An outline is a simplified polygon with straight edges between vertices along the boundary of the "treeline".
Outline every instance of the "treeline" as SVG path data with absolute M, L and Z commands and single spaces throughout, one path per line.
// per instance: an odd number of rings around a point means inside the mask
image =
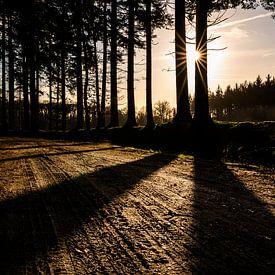
M 174 123 L 189 123 L 193 121 L 200 125 L 211 123 L 209 108 L 207 77 L 207 34 L 208 20 L 213 12 L 241 6 L 243 8 L 254 8 L 261 2 L 267 10 L 274 10 L 274 3 L 266 0 L 259 1 L 253 0 L 248 1 L 236 0 L 221 1 L 207 0 L 177 0 L 173 1 L 159 0 L 56 0 L 49 1 L 38 0 L 0 0 L 1 34 L 1 116 L 1 130 L 26 130 L 37 131 L 46 123 L 41 124 L 41 117 L 47 113 L 47 127 L 42 127 L 50 130 L 57 129 L 64 131 L 70 128 L 89 129 L 96 124 L 96 128 L 107 127 L 119 126 L 119 103 L 121 84 L 126 81 L 127 101 L 127 118 L 124 126 L 131 127 L 137 125 L 134 94 L 135 80 L 135 49 L 144 49 L 146 53 L 145 63 L 146 71 L 146 126 L 152 128 L 155 124 L 152 102 L 152 43 L 154 36 L 154 29 L 173 25 L 175 29 L 175 50 L 177 110 L 174 116 Z M 191 114 L 189 98 L 186 55 L 186 18 L 195 25 L 196 39 L 196 48 L 201 57 L 196 63 L 195 86 L 194 115 Z M 76 107 L 74 125 L 68 124 L 74 104 Z M 219 17 L 210 24 L 222 21 Z M 45 99 L 48 109 L 43 108 Z
M 1 109 L 1 129 L 18 129 L 37 131 L 41 126 L 38 118 L 44 113 L 41 102 L 48 98 L 48 128 L 53 130 L 53 123 L 58 124 L 60 129 L 64 131 L 68 128 L 67 122 L 69 113 L 69 106 L 72 102 L 76 102 L 76 123 L 73 127 L 79 129 L 83 128 L 90 129 L 91 125 L 91 112 L 95 107 L 96 115 L 92 118 L 96 120 L 97 127 L 107 127 L 106 116 L 106 106 L 110 105 L 110 118 L 108 122 L 108 126 L 118 126 L 119 113 L 118 109 L 119 91 L 121 83 L 127 80 L 128 126 L 135 126 L 134 78 L 135 50 L 139 48 L 146 48 L 151 56 L 150 50 L 154 29 L 170 25 L 172 21 L 167 11 L 167 1 L 103 0 L 105 1 L 87 0 L 72 1 L 64 0 L 55 0 L 51 1 L 33 0 L 20 1 L 10 0 L 0 2 L 1 20 L 1 56 L 2 74 Z M 147 70 L 149 79 L 152 70 Z
M 224 91 L 219 87 L 217 89 L 215 93 L 211 93 L 209 97 L 210 110 L 212 117 L 218 120 L 239 121 L 250 120 L 254 121 L 267 120 L 275 120 L 275 78 L 268 74 L 264 81 L 259 75 L 254 82 L 250 82 L 246 81 L 240 84 L 236 84 L 235 87 L 228 86 Z

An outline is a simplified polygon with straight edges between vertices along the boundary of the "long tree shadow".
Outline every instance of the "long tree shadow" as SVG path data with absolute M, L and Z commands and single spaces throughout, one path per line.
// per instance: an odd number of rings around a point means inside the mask
M 60 147 L 64 147 L 78 146 L 87 145 L 87 141 L 86 143 L 81 142 L 83 143 L 73 143 L 69 144 L 59 143 L 54 143 L 42 145 L 31 145 L 27 146 L 9 147 L 0 147 L 0 151 L 8 151 L 23 150 L 34 149 L 45 148 Z M 19 143 L 23 143 L 27 142 L 24 140 Z M 13 143 L 18 143 L 18 142 L 19 141 L 15 142 Z M 7 142 L 10 143 L 10 142 L 11 141 Z
M 265 203 L 258 198 L 249 190 L 244 185 L 223 163 L 203 161 L 196 158 L 194 162 L 194 176 L 195 180 L 194 195 L 194 219 L 193 223 L 194 243 L 194 247 L 196 261 L 193 267 L 194 273 L 211 274 L 274 274 L 275 263 L 274 254 L 275 249 L 274 238 L 275 219 Z
M 119 149 L 119 146 L 115 146 L 100 148 L 95 149 L 79 150 L 71 150 L 65 151 L 64 148 L 66 146 L 60 147 L 61 152 L 52 153 L 44 152 L 46 153 L 32 154 L 28 154 L 20 156 L 4 158 L 1 159 L 2 164 L 3 162 L 12 161 L 16 161 L 24 159 L 31 159 L 42 158 L 46 156 L 48 156 L 46 157 L 52 156 L 71 155 L 83 153 L 95 152 L 100 151 L 112 150 Z M 50 148 L 52 146 L 45 146 L 46 148 Z
M 38 259 L 45 259 L 50 251 L 57 249 L 60 241 L 66 239 L 79 230 L 81 230 L 83 224 L 88 223 L 100 213 L 101 217 L 105 218 L 106 214 L 102 209 L 121 195 L 126 193 L 143 179 L 171 162 L 176 157 L 172 155 L 156 154 L 134 161 L 108 167 L 99 167 L 97 171 L 74 178 L 65 177 L 61 170 L 53 169 L 51 173 L 47 172 L 50 167 L 50 159 L 44 158 L 44 164 L 45 172 L 50 183 L 47 188 L 40 189 L 37 185 L 37 191 L 32 190 L 36 188 L 36 184 L 34 175 L 30 175 L 30 182 L 32 189 L 23 194 L 19 195 L 14 198 L 7 199 L 0 203 L 0 225 L 1 261 L 0 274 L 15 274 L 27 265 L 33 266 L 31 273 L 35 274 L 38 272 L 32 263 Z M 61 183 L 58 183 L 58 179 L 61 179 Z

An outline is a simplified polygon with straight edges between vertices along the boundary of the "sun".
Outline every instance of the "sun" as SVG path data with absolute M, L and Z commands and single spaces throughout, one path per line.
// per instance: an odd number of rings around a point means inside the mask
M 191 59 L 191 60 L 196 61 L 198 61 L 200 59 L 201 55 L 197 50 L 194 50 L 190 52 L 191 57 L 190 55 Z

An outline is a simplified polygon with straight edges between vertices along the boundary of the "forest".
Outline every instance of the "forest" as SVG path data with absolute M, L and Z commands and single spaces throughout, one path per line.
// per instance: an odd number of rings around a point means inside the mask
M 98 274 L 274 274 L 275 228 L 274 194 L 275 132 L 275 77 L 271 74 L 258 76 L 254 81 L 245 81 L 211 92 L 209 88 L 209 43 L 219 38 L 209 35 L 209 28 L 225 22 L 224 12 L 229 9 L 255 10 L 260 7 L 274 24 L 275 4 L 272 0 L 25 0 L 0 0 L 0 66 L 1 70 L 0 141 L 0 275 L 17 274 L 73 274 L 77 275 Z M 153 52 L 156 35 L 158 29 L 168 29 L 174 33 L 173 48 L 174 76 L 176 107 L 167 99 L 154 101 L 153 73 L 154 57 Z M 192 42 L 198 54 L 194 67 L 195 92 L 192 97 L 188 83 L 188 55 L 187 46 Z M 143 75 L 146 105 L 140 109 L 135 102 L 137 75 Z M 195 37 L 188 37 L 188 28 L 193 28 Z M 145 56 L 142 62 L 136 57 L 140 51 Z M 136 70 L 143 63 L 145 71 Z
M 182 123 L 190 122 L 192 118 L 200 124 L 208 123 L 212 118 L 230 120 L 271 120 L 275 116 L 238 115 L 236 110 L 247 108 L 253 113 L 252 106 L 255 102 L 265 108 L 265 104 L 272 107 L 274 95 L 274 79 L 268 79 L 261 91 L 267 96 L 260 96 L 261 103 L 257 98 L 260 92 L 258 85 L 264 85 L 264 83 L 246 83 L 234 88 L 228 87 L 224 93 L 219 89 L 214 93 L 209 92 L 207 82 L 207 23 L 207 17 L 214 12 L 240 6 L 246 9 L 254 9 L 260 4 L 268 10 L 274 9 L 272 1 L 199 1 L 177 1 L 173 4 L 163 0 L 133 1 L 91 1 L 87 0 L 77 1 L 58 0 L 54 1 L 25 1 L 21 4 L 16 1 L 5 1 L 1 0 L 1 76 L 2 80 L 1 95 L 1 130 L 22 130 L 26 131 L 53 130 L 85 129 L 123 126 L 130 127 L 137 126 L 139 121 L 151 129 L 157 124 L 169 121 Z M 168 110 L 169 116 L 165 119 L 153 115 L 159 111 L 152 106 L 152 46 L 155 29 L 168 27 L 175 28 L 175 51 L 177 98 L 176 110 Z M 196 47 L 201 56 L 196 65 L 196 79 L 195 98 L 190 99 L 187 82 L 186 47 L 185 17 L 191 23 L 196 22 Z M 146 104 L 143 113 L 136 114 L 135 99 L 135 52 L 142 48 L 146 53 Z M 121 82 L 127 82 L 127 110 L 120 110 L 121 86 Z M 146 121 L 138 119 L 141 115 L 146 117 Z M 216 24 L 223 19 L 216 19 Z

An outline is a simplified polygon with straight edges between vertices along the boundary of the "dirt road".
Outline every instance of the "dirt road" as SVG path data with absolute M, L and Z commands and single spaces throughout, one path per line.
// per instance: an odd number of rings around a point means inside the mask
M 245 167 L 188 157 L 178 157 L 172 154 L 152 153 L 139 150 L 131 150 L 105 143 L 98 144 L 63 141 L 50 141 L 39 139 L 0 138 L 0 239 L 1 259 L 0 274 L 183 274 L 187 273 L 226 274 L 235 273 L 274 274 L 275 229 L 274 208 L 274 171 L 266 168 Z

